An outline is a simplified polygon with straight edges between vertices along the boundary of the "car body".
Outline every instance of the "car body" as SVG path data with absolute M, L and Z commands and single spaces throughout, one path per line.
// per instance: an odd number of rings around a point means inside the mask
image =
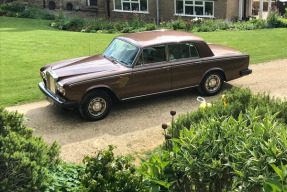
M 103 54 L 66 60 L 46 65 L 39 70 L 44 82 L 39 82 L 39 87 L 49 100 L 65 108 L 79 108 L 82 116 L 89 120 L 99 120 L 105 117 L 111 109 L 114 100 L 120 101 L 144 96 L 198 86 L 202 94 L 207 95 L 216 95 L 220 90 L 224 81 L 229 81 L 250 74 L 252 70 L 248 69 L 249 63 L 249 56 L 229 47 L 218 45 L 208 44 L 201 38 L 190 33 L 170 30 L 158 30 L 154 31 L 133 33 L 117 36 L 111 43 Z

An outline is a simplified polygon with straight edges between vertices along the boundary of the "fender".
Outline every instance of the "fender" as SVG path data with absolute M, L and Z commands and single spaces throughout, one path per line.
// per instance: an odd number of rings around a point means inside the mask
M 218 68 L 212 68 L 208 70 L 203 74 L 203 77 L 202 75 L 201 79 L 200 83 L 206 75 L 210 72 L 214 71 L 218 71 L 222 72 L 224 80 L 225 82 L 226 80 L 226 76 L 224 71 L 222 70 L 224 69 Z
M 86 90 L 83 95 L 82 94 L 81 101 L 82 101 L 86 94 L 90 92 L 91 91 L 95 90 L 96 89 L 108 90 L 108 94 L 112 93 L 114 95 L 111 95 L 111 97 L 115 96 L 117 100 L 118 99 L 119 101 L 119 97 L 109 86 L 101 84 L 97 84 L 97 85 L 92 86 L 87 89 Z

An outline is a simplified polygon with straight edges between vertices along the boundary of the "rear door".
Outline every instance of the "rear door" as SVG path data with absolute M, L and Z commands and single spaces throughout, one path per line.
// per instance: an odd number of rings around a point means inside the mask
M 189 87 L 199 84 L 201 80 L 202 76 L 202 71 L 204 71 L 202 68 L 201 64 L 201 60 L 194 44 L 192 43 L 180 43 L 176 44 L 172 44 L 168 45 L 168 59 L 170 64 L 171 62 L 172 70 L 172 89 L 177 89 Z

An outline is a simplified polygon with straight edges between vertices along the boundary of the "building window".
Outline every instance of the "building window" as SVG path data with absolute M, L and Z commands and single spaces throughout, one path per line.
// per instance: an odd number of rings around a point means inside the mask
M 175 0 L 175 14 L 178 15 L 188 16 L 207 17 L 213 17 L 214 15 L 214 1 L 202 0 Z
M 116 11 L 133 12 L 141 12 L 145 13 L 148 12 L 148 0 L 114 0 L 114 10 Z

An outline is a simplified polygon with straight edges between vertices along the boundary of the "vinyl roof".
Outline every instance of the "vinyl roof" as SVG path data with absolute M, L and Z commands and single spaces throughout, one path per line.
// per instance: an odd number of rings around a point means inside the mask
M 119 38 L 125 40 L 131 43 L 140 47 L 146 47 L 156 45 L 172 43 L 180 42 L 195 41 L 204 41 L 203 39 L 193 34 L 186 32 L 170 30 L 157 30 L 153 31 L 149 31 L 134 33 L 127 34 L 121 35 L 116 38 Z

